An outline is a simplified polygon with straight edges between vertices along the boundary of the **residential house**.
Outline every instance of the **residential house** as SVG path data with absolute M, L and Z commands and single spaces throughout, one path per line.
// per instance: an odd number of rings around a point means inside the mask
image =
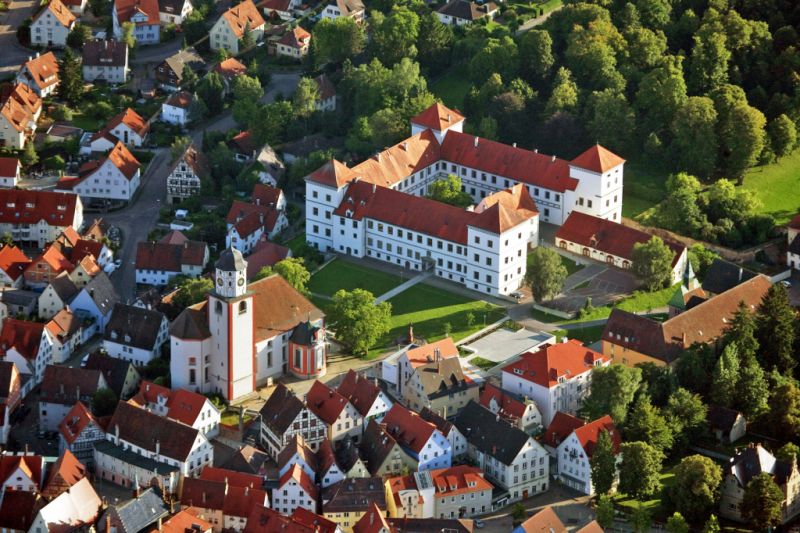
M 321 493 L 321 503 L 322 515 L 327 519 L 338 524 L 344 533 L 352 533 L 354 526 L 364 514 L 368 512 L 370 506 L 377 506 L 384 514 L 387 508 L 385 499 L 386 497 L 382 480 L 376 477 L 344 479 L 323 489 Z
M 392 533 L 398 533 L 411 531 L 429 533 L 435 533 L 445 530 L 449 533 L 473 533 L 475 526 L 474 521 L 470 519 L 417 519 L 395 518 L 387 518 L 383 520 L 388 526 L 387 532 Z M 353 533 L 367 533 L 370 529 L 360 529 L 356 528 Z M 362 517 L 363 521 L 369 517 Z
M 44 98 L 54 93 L 59 83 L 59 68 L 58 61 L 53 52 L 47 52 L 41 55 L 37 52 L 36 57 L 30 57 L 28 61 L 23 64 L 16 78 L 16 82 L 27 85 L 33 92 L 41 98 Z
M 19 158 L 9 157 L 0 157 L 0 187 L 9 188 L 15 188 L 18 182 L 21 178 L 21 164 Z
M 312 479 L 317 479 L 318 465 L 317 455 L 306 444 L 303 438 L 300 434 L 295 434 L 286 446 L 281 451 L 277 457 L 278 477 L 282 476 L 295 465 L 299 465 L 308 476 Z M 322 442 L 328 442 L 327 440 Z
M 129 361 L 135 365 L 142 367 L 161 355 L 161 347 L 168 339 L 168 330 L 169 324 L 166 316 L 159 312 L 117 302 L 114 306 L 109 320 L 106 326 L 103 342 L 103 348 L 109 356 Z
M 84 368 L 102 371 L 108 386 L 116 395 L 120 399 L 127 399 L 134 395 L 138 390 L 141 376 L 135 366 L 131 363 L 114 357 L 110 357 L 99 352 L 94 352 L 89 355 Z
M 620 454 L 621 437 L 610 416 L 607 415 L 588 423 L 583 422 L 577 427 L 572 428 L 559 443 L 560 436 L 551 444 L 556 444 L 557 471 L 552 474 L 565 485 L 588 495 L 594 494 L 594 490 L 591 475 L 591 467 L 590 462 L 599 437 L 602 432 L 607 432 L 612 440 L 613 451 L 617 456 L 619 462 L 622 458 Z M 567 418 L 566 423 L 568 428 L 572 427 L 572 421 Z M 548 427 L 548 434 L 567 433 L 556 430 L 551 433 Z M 557 425 L 555 418 L 552 425 Z
M 52 365 L 48 365 L 44 372 L 39 401 L 39 428 L 46 431 L 57 431 L 61 423 L 67 414 L 78 401 L 89 405 L 95 393 L 101 389 L 108 388 L 104 377 L 100 371 Z
M 556 246 L 563 250 L 612 266 L 623 269 L 630 269 L 633 263 L 633 251 L 636 246 L 647 243 L 653 236 L 649 234 L 618 222 L 605 219 L 578 211 L 573 211 L 558 229 L 555 238 Z M 671 285 L 681 281 L 688 260 L 688 252 L 685 246 L 668 239 L 665 243 L 672 251 L 671 270 Z M 578 199 L 579 206 L 583 199 Z M 591 204 L 593 200 L 585 200 Z
M 540 444 L 523 431 L 513 426 L 476 402 L 470 402 L 457 418 L 455 423 L 468 442 L 468 456 L 487 476 L 492 483 L 506 493 L 493 499 L 496 505 L 517 501 L 546 491 L 549 485 L 549 461 L 547 452 Z
M 19 244 L 26 243 L 41 249 L 54 240 L 68 227 L 79 228 L 83 222 L 83 205 L 77 195 L 43 191 L 15 189 L 0 189 L 0 233 L 10 233 L 15 243 Z
M 388 432 L 400 445 L 406 453 L 419 463 L 418 470 L 425 470 L 450 467 L 452 459 L 452 451 L 450 443 L 444 435 L 436 429 L 435 425 L 428 422 L 415 413 L 396 403 L 385 416 L 383 422 Z
M 120 298 L 107 275 L 101 271 L 75 296 L 70 304 L 72 311 L 79 316 L 83 314 L 93 321 L 91 327 L 87 327 L 87 336 L 104 332 L 109 320 L 115 304 L 120 300 Z
M 286 199 L 281 189 L 256 183 L 253 190 L 251 201 L 245 202 L 234 200 L 226 218 L 227 229 L 226 246 L 235 248 L 244 254 L 248 254 L 252 251 L 264 234 L 270 239 L 274 239 L 278 233 L 288 227 L 288 219 L 285 214 L 286 206 Z
M 480 404 L 494 413 L 499 415 L 513 425 L 531 435 L 542 431 L 542 416 L 535 402 L 527 398 L 518 396 L 514 394 L 487 383 L 479 399 Z
M 30 36 L 31 44 L 48 48 L 62 48 L 66 46 L 68 34 L 72 31 L 76 23 L 76 17 L 64 3 L 60 0 L 51 0 L 34 16 L 30 26 Z
M 160 120 L 166 123 L 179 126 L 183 128 L 190 122 L 190 110 L 193 99 L 193 94 L 186 91 L 178 91 L 169 96 L 164 102 L 161 107 Z
M 743 413 L 735 410 L 720 406 L 710 406 L 707 415 L 708 424 L 711 431 L 719 442 L 724 445 L 730 444 L 740 439 L 746 434 L 747 428 L 747 421 Z
M 262 235 L 252 252 L 247 257 L 247 279 L 251 280 L 257 276 L 264 267 L 272 267 L 277 263 L 293 255 L 290 249 L 267 240 L 266 236 Z
M 785 462 L 779 460 L 759 444 L 755 445 L 751 443 L 745 448 L 737 452 L 724 467 L 724 475 L 720 490 L 720 504 L 719 508 L 721 517 L 738 522 L 744 522 L 741 512 L 741 508 L 747 485 L 756 476 L 764 473 L 770 475 L 783 494 L 783 500 L 781 504 L 781 523 L 784 524 L 796 517 L 800 511 L 800 474 L 797 467 L 797 461 Z
M 15 453 L 11 452 L 3 452 L 0 456 L 0 489 L 0 497 L 12 491 L 40 492 L 45 478 L 45 464 L 44 457 L 26 452 Z
M 298 60 L 302 60 L 308 53 L 311 40 L 311 34 L 300 26 L 296 26 L 288 30 L 276 43 L 276 55 L 290 58 Z
M 181 90 L 184 81 L 183 77 L 187 67 L 200 78 L 205 72 L 207 67 L 205 61 L 196 51 L 193 46 L 179 51 L 163 60 L 155 69 L 155 79 L 163 89 L 170 91 L 176 91 Z
M 374 419 L 380 422 L 393 405 L 388 395 L 382 391 L 377 383 L 377 379 L 373 381 L 366 377 L 360 375 L 351 369 L 344 377 L 335 391 L 348 400 L 352 406 L 356 409 L 364 421 L 362 426 L 365 431 L 368 421 Z
M 62 269 L 50 282 L 41 293 L 38 300 L 38 315 L 40 319 L 50 319 L 57 313 L 65 308 L 76 294 L 79 292 L 79 288 L 73 283 L 68 271 Z
M 328 438 L 321 442 L 318 450 L 316 454 L 316 465 L 315 470 L 317 482 L 322 489 L 348 477 L 347 473 L 338 463 L 334 446 Z M 361 462 L 356 448 L 356 456 L 358 457 L 355 462 L 362 466 L 364 462 Z M 349 438 L 336 444 L 349 443 L 352 447 L 352 442 Z M 357 477 L 356 475 L 351 477 Z
M 366 429 L 359 448 L 361 458 L 366 464 L 370 475 L 374 477 L 383 477 L 391 475 L 399 475 L 405 471 L 416 471 L 419 466 L 419 461 L 415 455 L 407 452 L 401 444 L 388 430 L 387 425 L 371 420 L 366 424 Z
M 240 132 L 230 139 L 227 144 L 228 148 L 232 151 L 235 159 L 241 163 L 248 163 L 253 161 L 257 155 L 258 147 L 252 132 L 248 130 L 245 130 Z
M 224 94 L 228 94 L 232 91 L 233 81 L 236 77 L 247 73 L 247 67 L 235 58 L 231 57 L 222 61 L 215 66 L 213 70 L 221 76 L 224 84 Z M 237 156 L 237 160 L 241 161 Z
M 272 508 L 284 514 L 291 514 L 299 507 L 315 513 L 319 504 L 319 489 L 310 476 L 304 471 L 300 465 L 296 464 L 280 477 L 277 487 L 272 490 Z
M 289 21 L 293 19 L 293 11 L 297 9 L 301 6 L 300 0 L 262 0 L 256 5 L 262 11 L 267 18 L 277 21 L 280 20 L 285 21 Z
M 137 246 L 136 263 L 136 283 L 159 286 L 168 285 L 175 276 L 182 275 L 193 277 L 198 277 L 203 271 L 209 259 L 209 250 L 207 244 L 203 242 L 189 240 L 181 232 L 174 230 L 155 243 L 140 242 Z
M 299 434 L 312 450 L 316 450 L 323 439 L 327 438 L 327 426 L 308 406 L 280 382 L 275 389 L 260 411 L 261 419 L 261 432 L 260 437 L 261 445 L 273 459 L 277 459 L 279 454 L 295 435 Z
M 415 369 L 423 365 L 434 362 L 436 358 L 442 359 L 453 358 L 458 358 L 458 350 L 450 337 L 446 337 L 442 340 L 419 346 L 412 343 L 399 357 L 396 365 L 384 364 L 382 370 L 383 380 L 396 384 L 398 393 L 401 398 L 412 394 L 405 391 Z
M 321 474 L 324 480 L 325 474 L 330 474 L 337 470 L 340 471 L 345 478 L 364 478 L 370 476 L 366 463 L 361 457 L 360 450 L 353 438 L 348 438 L 337 441 L 324 440 L 320 445 L 320 449 L 317 454 L 320 466 Z M 333 461 L 331 461 L 331 451 L 333 455 Z
M 244 533 L 276 533 L 289 530 L 293 533 L 342 533 L 335 523 L 328 520 L 323 517 L 298 506 L 290 516 L 286 516 L 276 510 L 263 506 L 257 506 L 252 509 L 247 521 L 248 525 L 244 528 Z
M 17 491 L 11 491 L 3 497 L 0 503 L 0 529 L 9 533 L 27 533 L 32 525 L 34 519 L 40 508 L 44 506 L 46 502 L 42 496 L 37 492 Z
M 218 533 L 222 531 L 242 531 L 246 526 L 251 509 L 257 506 L 264 506 L 269 505 L 269 499 L 266 491 L 261 488 L 262 481 L 259 477 L 238 475 L 234 472 L 223 472 L 224 479 L 210 479 L 203 475 L 199 478 L 185 478 L 181 486 L 180 501 L 182 509 L 196 508 L 200 518 L 209 522 L 214 532 Z
M 432 478 L 432 470 L 418 472 L 413 472 L 407 475 L 392 477 L 385 480 L 385 485 L 387 509 L 386 516 L 394 518 L 431 518 L 435 516 L 434 501 L 434 493 L 435 489 Z
M 466 440 L 454 423 L 448 420 L 429 408 L 425 407 L 420 413 L 420 417 L 436 426 L 437 430 L 445 436 L 450 444 L 454 460 L 467 454 L 467 445 Z
M 317 379 L 312 386 L 308 393 L 306 402 L 309 410 L 317 416 L 327 427 L 327 436 L 330 440 L 335 441 L 351 437 L 358 440 L 362 432 L 363 417 L 347 399 Z
M 159 12 L 160 22 L 167 25 L 172 24 L 177 25 L 181 25 L 189 14 L 193 11 L 193 6 L 190 0 L 159 0 Z
M 107 267 L 114 259 L 114 255 L 112 249 L 101 241 L 81 238 L 77 241 L 72 250 L 70 257 L 71 261 L 77 265 L 84 257 L 89 256 L 102 268 Z
M 122 40 L 122 23 L 129 22 L 134 23 L 134 36 L 138 45 L 158 44 L 160 40 L 160 13 L 158 0 L 115 0 L 112 11 L 113 36 L 118 41 Z
M 265 453 L 251 445 L 245 444 L 235 449 L 222 445 L 215 446 L 215 452 L 219 458 L 221 468 L 249 474 L 258 475 L 265 479 L 267 475 L 266 464 L 270 457 Z
M 7 147 L 20 150 L 24 147 L 28 139 L 32 139 L 37 127 L 36 123 L 41 113 L 42 105 L 42 100 L 32 88 L 21 82 L 16 82 L 12 89 L 0 91 L 0 132 L 0 147 Z
M 446 418 L 455 416 L 471 401 L 477 401 L 479 397 L 479 383 L 464 374 L 459 357 L 441 358 L 438 351 L 434 351 L 434 361 L 415 367 L 403 389 L 403 401 L 411 408 L 417 412 L 427 407 Z
M 69 280 L 68 274 L 74 269 L 74 266 L 69 260 L 59 249 L 57 246 L 49 246 L 44 252 L 30 262 L 25 268 L 24 275 L 25 284 L 31 289 L 45 288 L 52 283 L 60 276 L 62 276 Z M 62 280 L 59 286 L 59 290 L 64 290 L 63 295 L 69 294 L 66 286 L 68 281 Z M 54 299 L 57 295 L 53 292 L 49 291 L 43 301 L 49 304 L 51 299 L 51 294 Z M 46 309 L 44 311 L 46 315 L 51 309 Z M 51 303 L 58 304 L 57 299 Z
M 512 533 L 526 533 L 542 531 L 546 531 L 550 533 L 567 533 L 568 529 L 558 517 L 551 507 L 547 507 L 532 515 L 513 530 Z
M 671 364 L 687 349 L 694 343 L 714 344 L 729 326 L 730 321 L 742 301 L 751 312 L 756 309 L 771 285 L 769 279 L 762 275 L 757 275 L 664 321 L 660 322 L 638 315 L 617 309 L 612 310 L 601 337 L 604 357 L 629 366 L 634 366 L 640 363 L 651 362 L 660 366 Z
M 460 465 L 448 468 L 431 470 L 430 473 L 432 484 L 434 488 L 433 503 L 434 510 L 433 517 L 444 518 L 466 518 L 485 514 L 492 511 L 492 493 L 494 488 L 492 484 L 484 478 L 484 474 L 481 469 L 473 466 Z
M 454 26 L 460 26 L 472 23 L 483 18 L 493 19 L 497 13 L 498 9 L 497 5 L 493 2 L 480 3 L 469 0 L 451 0 L 442 7 L 438 9 L 437 14 L 438 18 L 444 24 Z
M 199 533 L 212 533 L 212 524 L 205 520 L 199 517 L 199 510 L 195 508 L 187 508 L 173 515 L 168 519 L 162 522 L 161 533 L 185 533 L 190 530 Z
M 240 41 L 248 31 L 254 43 L 262 41 L 265 26 L 265 22 L 252 0 L 245 0 L 229 9 L 218 19 L 209 32 L 209 42 L 211 50 L 227 49 L 233 55 L 238 55 L 240 48 Z
M 131 108 L 127 108 L 112 118 L 101 131 L 94 135 L 99 137 L 104 135 L 110 134 L 127 146 L 132 147 L 141 147 L 144 143 L 149 130 L 149 123 Z
M 96 275 L 103 271 L 92 256 L 85 256 L 78 262 L 69 274 L 69 276 L 75 286 L 81 289 L 87 285 Z
M 198 430 L 210 440 L 219 434 L 219 426 L 221 418 L 221 411 L 204 395 L 184 389 L 177 389 L 173 390 L 148 381 L 142 381 L 137 395 L 133 397 L 132 402 L 149 411 L 182 423 Z
M 79 17 L 84 14 L 86 8 L 88 4 L 88 0 L 61 0 L 75 15 Z
M 89 336 L 84 337 L 83 332 L 84 318 L 76 315 L 68 308 L 64 308 L 54 315 L 45 325 L 45 331 L 52 343 L 52 357 L 53 363 L 59 364 L 64 363 L 71 357 L 73 353 L 84 341 L 88 340 Z
M 99 81 L 104 81 L 111 84 L 127 83 L 129 71 L 129 51 L 127 45 L 120 41 L 104 39 L 95 39 L 84 44 L 82 51 L 82 69 L 84 81 L 92 83 Z
M 18 368 L 13 362 L 5 361 L 0 361 L 0 444 L 7 444 L 11 426 L 11 416 L 21 403 L 22 379 Z
M 341 17 L 353 18 L 357 22 L 362 22 L 365 15 L 365 7 L 362 0 L 328 0 L 328 4 L 322 11 L 321 15 L 323 19 L 327 18 L 334 19 Z
M 98 478 L 126 487 L 132 487 L 138 482 L 156 478 L 168 493 L 176 493 L 181 476 L 193 476 L 199 474 L 204 467 L 213 463 L 214 448 L 202 432 L 185 424 L 158 415 L 125 402 L 119 402 L 107 428 L 107 440 L 95 444 L 94 461 L 96 474 Z
M 210 178 L 210 169 L 207 158 L 191 143 L 186 149 L 181 157 L 176 160 L 175 165 L 167 177 L 167 203 L 174 205 L 179 204 L 184 200 L 199 194 L 202 186 L 202 180 Z
M 93 415 L 83 402 L 77 401 L 59 423 L 59 454 L 72 454 L 78 461 L 90 467 L 93 463 L 93 451 L 95 443 L 106 440 L 105 428 L 102 421 Z
M 44 531 L 78 530 L 91 528 L 97 519 L 102 506 L 102 501 L 94 489 L 88 478 L 83 478 L 38 511 L 29 531 L 33 532 Z
M 111 202 L 130 202 L 139 186 L 141 177 L 141 164 L 125 146 L 121 141 L 117 141 L 113 148 L 101 159 L 88 162 L 81 166 L 77 177 L 65 176 L 60 179 L 56 186 L 56 190 L 64 192 L 74 192 L 90 203 L 99 203 L 107 205 Z
M 24 279 L 24 272 L 31 261 L 21 249 L 12 244 L 5 244 L 0 249 L 0 282 L 4 288 L 22 288 Z
M 48 475 L 41 493 L 46 499 L 51 500 L 68 490 L 82 479 L 87 477 L 87 469 L 72 453 L 67 450 L 60 453 L 58 458 L 54 464 L 50 466 Z
M 154 487 L 148 487 L 142 490 L 136 487 L 134 491 L 133 498 L 109 505 L 103 512 L 97 522 L 108 530 L 117 533 L 136 533 L 142 531 L 147 531 L 154 527 L 158 529 L 162 520 L 170 514 L 170 510 L 159 489 Z
M 30 317 L 35 316 L 39 293 L 25 290 L 3 288 L 0 292 L 0 319 L 4 320 L 9 316 L 17 316 Z
M 791 269 L 800 270 L 800 214 L 794 216 L 787 226 L 787 240 L 788 244 L 787 255 L 787 266 Z
M 542 424 L 547 427 L 557 411 L 574 414 L 590 391 L 592 370 L 596 367 L 610 365 L 610 359 L 586 347 L 579 341 L 573 339 L 553 345 L 546 345 L 536 352 L 523 353 L 518 360 L 502 368 L 502 388 L 515 394 L 531 398 L 541 410 Z
M 33 388 L 41 383 L 44 375 L 45 367 L 52 362 L 52 344 L 49 336 L 45 331 L 45 324 L 10 318 L 6 318 L 3 322 L 0 332 L 0 355 L 6 361 L 14 363 L 19 370 L 22 381 L 22 396 L 25 397 Z
M 319 97 L 315 105 L 316 109 L 320 111 L 336 111 L 337 95 L 335 87 L 329 78 L 323 73 L 313 79 L 317 86 L 319 94 Z M 331 8 L 330 4 L 326 9 L 326 10 Z

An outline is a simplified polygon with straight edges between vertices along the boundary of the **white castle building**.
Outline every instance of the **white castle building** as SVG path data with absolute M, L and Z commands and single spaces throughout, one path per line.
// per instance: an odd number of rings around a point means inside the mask
M 624 159 L 596 144 L 571 162 L 463 133 L 464 116 L 437 103 L 411 120 L 411 137 L 381 152 L 352 168 L 333 160 L 306 177 L 306 238 L 309 243 L 321 250 L 377 259 L 415 270 L 432 268 L 438 276 L 463 284 L 468 288 L 491 294 L 507 294 L 518 289 L 524 280 L 527 248 L 538 244 L 538 219 L 560 226 L 573 210 L 619 222 L 621 218 Z M 463 190 L 469 194 L 477 205 L 465 210 L 423 198 L 432 182 L 445 178 L 452 173 L 460 177 Z

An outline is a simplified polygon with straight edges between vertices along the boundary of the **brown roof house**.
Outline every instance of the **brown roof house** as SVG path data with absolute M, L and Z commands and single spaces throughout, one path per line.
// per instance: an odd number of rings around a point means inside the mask
M 176 91 L 180 90 L 187 67 L 199 77 L 203 75 L 207 69 L 206 62 L 196 51 L 193 47 L 189 47 L 174 54 L 163 60 L 155 69 L 155 77 L 160 86 L 164 89 L 170 91 Z
M 117 302 L 114 306 L 109 321 L 106 326 L 103 347 L 109 356 L 131 362 L 137 366 L 142 367 L 161 355 L 161 347 L 168 339 L 168 319 L 160 312 Z
M 189 144 L 183 154 L 175 161 L 174 165 L 167 178 L 167 202 L 174 205 L 188 198 L 198 195 L 201 189 L 202 181 L 210 176 L 210 168 L 206 156 L 193 144 Z
M 136 283 L 140 284 L 160 286 L 168 285 L 174 276 L 183 275 L 191 277 L 198 277 L 203 271 L 209 259 L 209 250 L 206 243 L 197 241 L 191 241 L 179 231 L 172 231 L 160 240 L 156 242 L 146 243 L 138 243 L 136 259 Z
M 438 18 L 443 24 L 460 26 L 471 23 L 483 18 L 488 17 L 490 21 L 496 15 L 498 8 L 494 2 L 479 3 L 467 0 L 451 0 L 437 11 Z
M 311 34 L 300 26 L 297 26 L 288 30 L 276 43 L 276 55 L 283 56 L 298 60 L 302 60 L 308 53 L 311 40 Z
M 245 0 L 229 9 L 218 19 L 209 32 L 210 46 L 212 50 L 226 49 L 234 55 L 238 54 L 242 38 L 249 33 L 254 43 L 260 42 L 264 36 L 265 20 L 252 0 Z
M 55 92 L 59 82 L 59 78 L 58 74 L 59 70 L 58 61 L 52 51 L 41 55 L 38 53 L 23 64 L 17 76 L 16 81 L 24 84 L 31 88 L 41 99 Z
M 62 48 L 66 46 L 67 36 L 74 27 L 77 19 L 68 6 L 64 4 L 61 0 L 52 0 L 34 16 L 30 28 L 30 32 L 31 44 L 49 48 Z
M 101 372 L 87 369 L 48 365 L 44 372 L 39 403 L 39 427 L 46 431 L 58 431 L 61 423 L 76 403 L 81 402 L 87 405 L 91 403 L 93 395 L 100 389 L 108 388 L 107 382 Z
M 129 58 L 128 47 L 122 42 L 114 40 L 94 40 L 84 44 L 82 52 L 82 69 L 84 81 L 89 82 L 103 81 L 113 84 L 121 84 L 127 81 L 129 71 L 128 56 Z

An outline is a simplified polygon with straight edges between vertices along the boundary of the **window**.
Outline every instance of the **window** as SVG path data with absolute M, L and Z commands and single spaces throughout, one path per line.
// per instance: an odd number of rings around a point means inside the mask
M 295 348 L 294 357 L 294 367 L 298 369 L 302 368 L 302 349 L 300 348 Z
M 247 311 L 247 303 L 246 301 L 242 301 L 239 305 L 239 311 L 238 311 L 240 315 L 246 313 Z

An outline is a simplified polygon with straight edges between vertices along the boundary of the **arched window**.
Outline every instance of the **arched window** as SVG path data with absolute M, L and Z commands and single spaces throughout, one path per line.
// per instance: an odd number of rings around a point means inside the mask
M 217 300 L 215 307 L 215 312 L 218 314 L 222 314 L 223 306 L 222 307 L 222 302 L 218 301 Z
M 245 301 L 241 301 L 239 304 L 239 311 L 238 311 L 240 315 L 246 313 L 247 311 L 247 302 Z

